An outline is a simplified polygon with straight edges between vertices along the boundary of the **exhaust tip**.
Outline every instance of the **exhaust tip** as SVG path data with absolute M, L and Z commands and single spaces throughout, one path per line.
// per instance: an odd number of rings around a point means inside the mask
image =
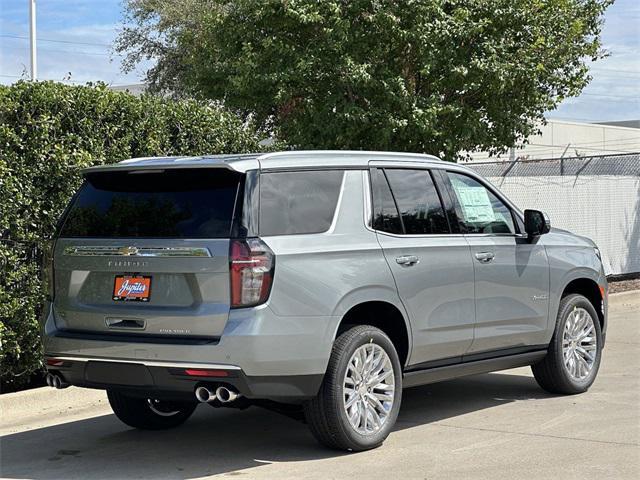
M 195 395 L 198 401 L 202 403 L 207 403 L 214 400 L 216 398 L 216 394 L 211 390 L 207 387 L 201 386 L 196 388 Z
M 216 395 L 220 402 L 225 403 L 231 402 L 235 400 L 240 396 L 238 393 L 231 390 L 225 387 L 221 386 L 216 389 Z
M 46 377 L 46 382 L 48 386 L 58 389 L 65 389 L 71 385 L 65 381 L 60 375 L 48 373 Z

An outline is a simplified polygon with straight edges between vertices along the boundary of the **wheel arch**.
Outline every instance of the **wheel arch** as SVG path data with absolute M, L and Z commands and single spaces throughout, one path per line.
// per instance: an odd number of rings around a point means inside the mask
M 336 327 L 334 334 L 334 340 L 343 332 L 352 326 L 361 325 L 370 325 L 380 329 L 389 337 L 397 351 L 401 365 L 404 367 L 409 358 L 411 350 L 411 331 L 402 304 L 399 305 L 387 300 L 373 299 L 361 301 L 352 305 L 345 311 Z
M 563 298 L 571 294 L 580 294 L 587 298 L 596 311 L 603 333 L 605 330 L 604 297 L 600 286 L 597 281 L 590 277 L 586 276 L 580 276 L 567 282 L 564 287 L 560 298 Z

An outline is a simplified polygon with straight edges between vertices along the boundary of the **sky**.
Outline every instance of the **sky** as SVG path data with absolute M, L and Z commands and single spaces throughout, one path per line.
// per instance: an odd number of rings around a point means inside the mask
M 122 26 L 122 0 L 37 0 L 38 72 L 39 78 L 78 83 L 100 80 L 112 85 L 139 83 L 144 76 L 144 70 L 149 64 L 139 66 L 135 72 L 123 74 L 120 68 L 121 57 L 113 53 L 111 46 Z M 548 118 L 590 122 L 640 119 L 640 0 L 618 0 L 606 13 L 603 34 L 604 48 L 610 53 L 609 57 L 593 64 L 591 69 L 592 81 L 579 97 L 567 100 L 556 110 L 547 114 Z M 0 83 L 9 84 L 29 74 L 29 0 L 0 0 Z

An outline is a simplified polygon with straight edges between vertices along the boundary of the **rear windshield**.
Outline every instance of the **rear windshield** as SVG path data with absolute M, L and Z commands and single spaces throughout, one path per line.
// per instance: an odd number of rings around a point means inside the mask
M 131 237 L 214 238 L 229 237 L 232 229 L 234 208 L 242 175 L 225 169 L 178 169 L 150 172 L 102 172 L 89 175 L 75 199 L 62 226 L 60 237 Z

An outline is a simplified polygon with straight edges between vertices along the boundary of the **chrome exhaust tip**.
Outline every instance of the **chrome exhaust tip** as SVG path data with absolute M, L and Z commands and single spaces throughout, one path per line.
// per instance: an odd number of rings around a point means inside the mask
M 216 394 L 209 388 L 204 386 L 196 387 L 195 394 L 198 401 L 202 403 L 207 403 L 212 401 L 216 399 Z
M 228 387 L 221 386 L 216 389 L 216 396 L 221 403 L 227 403 L 232 402 L 238 398 L 240 394 L 227 388 Z
M 64 381 L 64 380 L 60 375 L 54 374 L 47 374 L 46 380 L 47 384 L 48 385 L 54 388 L 58 389 L 62 389 L 66 388 L 70 386 L 70 384 Z

